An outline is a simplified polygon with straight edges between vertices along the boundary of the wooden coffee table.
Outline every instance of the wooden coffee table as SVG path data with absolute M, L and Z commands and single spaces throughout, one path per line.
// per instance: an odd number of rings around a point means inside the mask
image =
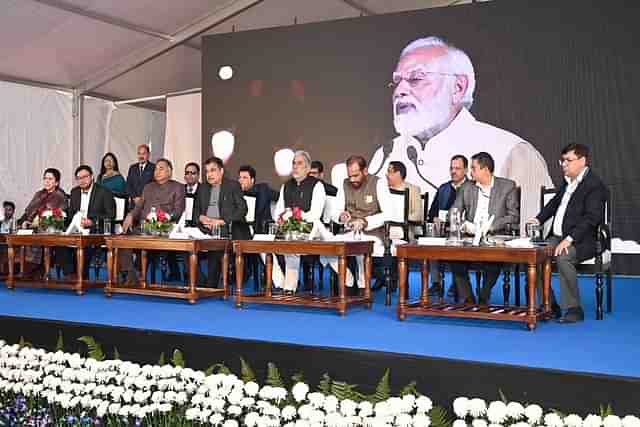
M 348 306 L 362 304 L 370 308 L 373 301 L 371 294 L 372 255 L 373 247 L 373 242 L 367 241 L 348 241 L 336 242 L 314 241 L 266 241 L 245 240 L 234 242 L 234 249 L 236 256 L 236 275 L 237 283 L 235 297 L 236 306 L 240 308 L 245 303 L 253 303 L 300 306 L 333 309 L 337 309 L 340 314 L 344 316 Z M 337 256 L 339 261 L 339 297 L 306 294 L 287 295 L 273 292 L 272 283 L 273 253 L 292 255 L 306 255 Z M 243 294 L 242 285 L 244 281 L 244 254 L 266 254 L 266 288 L 264 292 L 247 295 Z M 346 296 L 346 278 L 347 256 L 364 255 L 365 281 L 364 296 Z
M 104 291 L 107 296 L 117 293 L 185 299 L 194 304 L 200 298 L 219 296 L 226 300 L 229 294 L 228 281 L 228 271 L 229 255 L 232 245 L 229 239 L 175 239 L 147 236 L 110 236 L 105 239 L 108 250 L 107 260 L 108 270 L 108 281 Z M 167 286 L 152 283 L 148 284 L 146 280 L 147 272 L 148 256 L 147 251 L 180 251 L 189 253 L 189 283 L 187 287 Z M 197 287 L 198 263 L 198 253 L 209 251 L 223 251 L 222 263 L 223 289 Z M 123 249 L 141 250 L 141 264 L 142 272 L 140 286 L 128 286 L 118 282 L 118 252 Z
M 105 282 L 84 280 L 83 275 L 85 260 L 85 249 L 89 247 L 96 247 L 104 244 L 104 235 L 89 235 L 73 234 L 69 235 L 59 234 L 39 234 L 23 235 L 11 234 L 5 236 L 8 247 L 9 274 L 7 284 L 7 289 L 24 288 L 35 288 L 56 289 L 75 290 L 78 295 L 83 295 L 85 290 L 89 288 L 101 288 L 105 286 Z M 76 262 L 77 276 L 76 280 L 54 280 L 49 277 L 51 266 L 51 247 L 65 247 L 75 249 L 76 253 Z M 45 274 L 42 279 L 29 278 L 24 275 L 24 247 L 35 246 L 43 247 L 44 255 L 44 266 Z M 15 258 L 18 248 L 20 252 L 20 258 L 21 272 L 19 276 L 15 274 Z
M 514 321 L 525 322 L 530 330 L 535 329 L 537 320 L 545 320 L 551 317 L 550 297 L 551 263 L 554 246 L 540 246 L 529 248 L 454 246 L 439 246 L 407 244 L 396 246 L 400 280 L 399 287 L 398 319 L 404 320 L 407 315 L 422 315 Z M 440 299 L 433 301 L 428 292 L 429 260 L 480 262 L 499 262 L 527 264 L 527 277 L 528 307 L 502 305 L 458 304 L 447 303 Z M 407 264 L 409 259 L 422 260 L 422 273 L 421 294 L 419 300 L 412 302 L 407 302 Z M 543 306 L 540 310 L 536 306 L 536 282 L 538 265 L 543 267 Z

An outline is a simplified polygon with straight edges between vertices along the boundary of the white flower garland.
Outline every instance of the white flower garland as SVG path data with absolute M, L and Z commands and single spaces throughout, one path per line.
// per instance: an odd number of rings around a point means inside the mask
M 27 399 L 40 399 L 64 413 L 120 419 L 126 423 L 142 420 L 146 425 L 153 425 L 156 417 L 178 416 L 195 423 L 227 427 L 275 427 L 279 426 L 298 427 L 326 426 L 333 427 L 370 426 L 429 427 L 431 423 L 430 413 L 433 408 L 432 401 L 428 397 L 408 395 L 390 398 L 374 405 L 366 401 L 358 403 L 348 399 L 340 401 L 335 396 L 311 391 L 307 384 L 300 382 L 292 386 L 291 395 L 284 387 L 261 386 L 253 381 L 245 383 L 234 375 L 215 374 L 207 376 L 202 371 L 170 366 L 143 365 L 119 360 L 98 361 L 84 358 L 79 355 L 8 345 L 0 339 L 0 397 L 23 396 Z M 544 413 L 540 406 L 498 401 L 487 403 L 483 400 L 461 397 L 454 400 L 453 409 L 457 418 L 452 427 L 543 427 L 640 427 L 640 419 L 630 415 L 623 418 L 613 415 L 606 416 L 590 415 L 583 419 L 574 414 L 563 417 L 553 412 Z

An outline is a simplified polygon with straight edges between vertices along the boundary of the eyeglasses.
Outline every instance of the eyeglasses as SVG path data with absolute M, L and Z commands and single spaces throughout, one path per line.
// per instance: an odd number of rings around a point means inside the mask
M 569 159 L 559 159 L 558 162 L 560 166 L 561 166 L 566 163 L 566 164 L 570 164 L 575 161 L 579 160 L 583 157 L 577 157 L 579 158 Z
M 456 74 L 422 70 L 415 70 L 406 74 L 394 72 L 392 76 L 392 81 L 388 85 L 389 88 L 395 88 L 404 80 L 408 83 L 410 87 L 415 88 L 419 86 L 427 79 L 429 75 L 453 76 L 457 76 Z
M 80 181 L 81 180 L 86 179 L 92 176 L 88 174 L 86 175 L 84 175 L 76 176 L 76 180 Z
M 199 172 L 193 171 L 185 171 L 185 175 L 197 175 L 198 173 Z

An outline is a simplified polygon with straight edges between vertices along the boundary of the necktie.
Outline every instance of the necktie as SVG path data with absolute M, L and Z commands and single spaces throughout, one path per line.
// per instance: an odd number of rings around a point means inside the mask
M 144 170 L 144 164 L 140 164 L 139 168 L 140 170 L 140 175 L 142 175 Z

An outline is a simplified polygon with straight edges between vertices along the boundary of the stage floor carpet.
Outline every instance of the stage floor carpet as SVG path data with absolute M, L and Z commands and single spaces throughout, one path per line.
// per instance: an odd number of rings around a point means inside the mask
M 231 300 L 205 299 L 193 305 L 177 300 L 120 295 L 107 299 L 100 290 L 91 290 L 80 298 L 70 291 L 22 290 L 8 291 L 2 282 L 0 289 L 0 315 L 22 318 L 39 319 L 160 331 L 315 346 L 388 352 L 450 359 L 636 378 L 640 378 L 640 315 L 637 303 L 640 298 L 640 278 L 614 278 L 613 314 L 606 314 L 603 321 L 595 321 L 595 286 L 593 277 L 580 277 L 580 283 L 586 316 L 585 323 L 567 325 L 541 321 L 534 332 L 529 332 L 523 323 L 417 317 L 410 316 L 406 321 L 398 321 L 396 314 L 397 293 L 391 306 L 385 307 L 383 291 L 376 293 L 376 301 L 371 311 L 361 307 L 351 308 L 343 318 L 335 311 L 250 304 L 243 309 L 236 309 Z M 412 296 L 419 293 L 419 273 L 411 272 Z M 495 302 L 502 300 L 502 289 L 500 281 L 493 290 Z M 558 285 L 554 275 L 554 289 Z M 253 288 L 249 281 L 247 290 Z

